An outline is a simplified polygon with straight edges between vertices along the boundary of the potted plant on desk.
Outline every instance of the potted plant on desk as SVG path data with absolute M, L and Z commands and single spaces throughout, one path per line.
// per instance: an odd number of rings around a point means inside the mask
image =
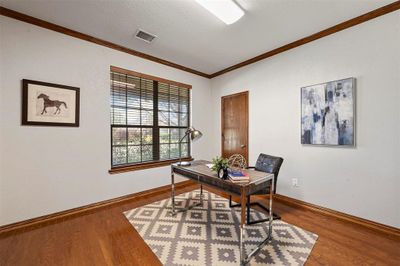
M 222 157 L 218 157 L 218 156 L 212 159 L 212 163 L 213 165 L 211 169 L 216 172 L 217 172 L 218 177 L 222 179 L 227 179 L 228 177 L 228 159 Z

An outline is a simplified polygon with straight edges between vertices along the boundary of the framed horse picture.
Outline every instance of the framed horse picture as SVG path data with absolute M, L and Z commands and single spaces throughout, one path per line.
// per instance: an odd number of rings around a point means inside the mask
M 43 82 L 23 79 L 22 82 L 23 86 L 22 93 L 22 125 L 54 126 L 60 126 L 79 127 L 79 111 L 80 103 L 79 88 L 68 86 Z

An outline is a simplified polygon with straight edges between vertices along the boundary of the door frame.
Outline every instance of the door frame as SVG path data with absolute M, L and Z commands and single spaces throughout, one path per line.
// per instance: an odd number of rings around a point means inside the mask
M 224 99 L 240 95 L 246 95 L 246 118 L 245 116 L 247 132 L 246 141 L 246 146 L 247 148 L 245 153 L 244 156 L 246 160 L 247 166 L 249 163 L 248 159 L 249 153 L 249 91 L 248 90 L 224 96 L 221 96 L 221 130 L 220 134 L 221 140 L 221 156 L 223 155 L 224 147 L 223 135 L 224 125 L 223 121 L 224 119 L 224 114 L 223 101 Z

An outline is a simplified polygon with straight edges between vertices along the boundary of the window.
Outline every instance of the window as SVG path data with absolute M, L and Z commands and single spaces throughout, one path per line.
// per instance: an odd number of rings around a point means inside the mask
M 114 67 L 111 67 L 111 152 L 112 156 L 111 161 L 112 169 L 131 166 L 155 165 L 151 163 L 169 162 L 179 158 L 179 141 L 184 135 L 190 124 L 190 85 L 183 84 Z M 190 146 L 189 139 L 187 136 L 181 143 L 181 153 L 183 158 L 190 158 Z

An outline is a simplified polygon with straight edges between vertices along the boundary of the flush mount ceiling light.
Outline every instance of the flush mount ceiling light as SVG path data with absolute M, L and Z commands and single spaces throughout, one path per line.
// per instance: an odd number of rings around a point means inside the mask
M 240 19 L 244 14 L 244 12 L 236 3 L 231 0 L 196 0 L 197 4 L 198 3 L 218 18 L 226 24 L 228 25 L 233 23 Z

